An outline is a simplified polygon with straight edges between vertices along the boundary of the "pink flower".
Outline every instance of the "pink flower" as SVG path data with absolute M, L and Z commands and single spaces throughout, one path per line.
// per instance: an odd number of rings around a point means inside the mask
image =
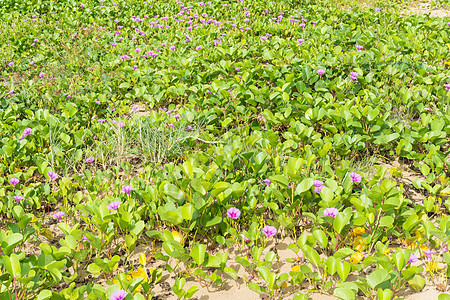
M 138 67 L 138 65 L 134 65 L 133 70 L 136 70 Z
M 135 51 L 137 53 L 138 53 L 142 50 L 140 48 L 136 48 Z
M 315 187 L 319 187 L 324 185 L 324 182 L 319 180 L 315 180 L 314 179 L 313 184 Z
M 50 177 L 51 181 L 56 179 L 60 176 L 56 173 L 51 171 L 46 174 Z
M 334 208 L 326 208 L 324 211 L 324 215 L 325 217 L 330 216 L 334 218 L 336 217 L 339 212 L 338 209 Z
M 173 129 L 175 129 L 175 125 L 171 123 L 170 123 L 167 125 Z
M 170 46 L 169 49 L 173 51 L 173 49 L 174 51 L 176 47 L 174 46 Z
M 20 181 L 19 179 L 15 178 L 11 178 L 9 181 L 9 183 L 13 185 L 13 186 L 17 185 Z
M 414 263 L 418 261 L 418 257 L 416 255 L 412 254 L 411 254 L 409 259 L 408 262 L 409 263 Z
M 320 76 L 322 76 L 326 71 L 322 69 L 318 69 L 320 70 L 317 70 L 317 74 Z
M 272 182 L 271 181 L 270 179 L 264 179 L 263 181 L 267 186 L 268 188 L 270 186 Z
M 200 45 L 196 47 L 196 49 L 198 52 L 201 48 L 202 50 L 202 45 L 201 47 Z
M 355 47 L 356 47 L 358 51 L 363 49 L 364 47 L 360 45 L 356 45 Z
M 31 134 L 32 130 L 32 128 L 25 128 L 23 132 L 23 135 L 26 136 Z
M 445 83 L 445 87 L 449 92 L 450 90 L 450 83 L 446 84 Z
M 60 222 L 62 219 L 62 218 L 65 214 L 64 212 L 60 211 L 58 212 L 53 215 L 53 219 L 58 219 Z
M 232 219 L 238 219 L 241 213 L 241 211 L 235 207 L 233 207 L 227 210 L 227 216 Z
M 119 201 L 115 201 L 113 202 L 108 205 L 107 206 L 107 207 L 109 211 L 114 210 L 118 211 L 118 209 L 121 204 L 121 202 Z
M 320 192 L 324 187 L 324 185 L 320 185 L 322 186 L 316 186 L 314 190 L 315 190 L 315 192 L 319 194 Z
M 352 72 L 351 71 L 350 76 L 351 81 L 356 80 L 359 75 L 357 72 Z
M 10 66 L 11 68 L 14 64 L 14 62 L 11 62 L 7 64 Z
M 24 197 L 22 196 L 13 196 L 13 197 L 16 201 L 17 205 L 18 205 L 20 201 L 24 199 Z
M 438 253 L 436 252 L 438 251 L 430 250 L 424 250 L 426 251 L 422 251 L 427 257 L 428 261 L 429 260 L 431 259 L 431 255 Z
M 47 73 L 41 72 L 39 75 L 39 77 L 43 78 L 46 74 Z
M 128 185 L 127 186 L 123 186 L 121 191 L 127 194 L 128 197 L 130 193 L 134 188 L 132 186 Z
M 352 181 L 352 182 L 356 182 L 358 183 L 362 181 L 362 179 L 361 175 L 355 172 L 354 172 L 350 173 L 350 174 Z
M 304 39 L 297 39 L 298 43 L 301 45 L 304 41 Z
M 125 298 L 128 294 L 129 293 L 124 290 L 120 289 L 115 292 L 111 294 L 110 300 L 121 300 Z
M 277 230 L 276 228 L 272 226 L 266 225 L 262 230 L 262 231 L 266 236 L 267 237 L 275 236 L 276 232 L 277 234 Z
M 178 122 L 180 118 L 180 114 L 178 113 L 173 116 Z
M 86 160 L 86 162 L 93 164 L 94 158 L 95 157 L 88 157 Z

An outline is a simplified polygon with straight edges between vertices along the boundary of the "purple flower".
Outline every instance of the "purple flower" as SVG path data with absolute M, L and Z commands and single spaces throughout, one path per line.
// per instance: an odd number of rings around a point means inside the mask
M 56 173 L 51 171 L 46 174 L 51 178 L 49 179 L 54 180 L 58 178 L 60 176 Z
M 424 250 L 426 251 L 422 251 L 427 257 L 428 261 L 429 260 L 431 259 L 431 255 L 436 254 L 437 252 L 433 250 Z
M 326 72 L 324 69 L 319 69 L 318 71 L 317 69 L 317 73 L 320 77 L 321 76 Z
M 86 6 L 83 4 L 81 4 L 80 7 L 83 8 Z
M 62 218 L 65 214 L 64 212 L 60 211 L 58 212 L 53 215 L 53 219 L 58 219 L 60 222 L 62 219 Z
M 336 217 L 339 212 L 338 209 L 337 209 L 333 207 L 334 208 L 326 208 L 324 211 L 324 215 L 325 217 L 330 216 L 334 218 Z
M 132 186 L 128 185 L 127 186 L 123 186 L 121 191 L 127 194 L 128 197 L 130 193 L 134 188 Z
M 200 45 L 196 47 L 196 51 L 198 51 L 202 49 L 202 45 L 201 47 Z
M 235 207 L 233 207 L 227 210 L 227 216 L 232 219 L 238 219 L 241 213 L 241 211 Z
M 362 179 L 361 175 L 355 172 L 351 172 L 350 174 L 352 181 L 352 182 L 356 182 L 358 183 L 362 181 Z
M 319 194 L 320 192 L 324 187 L 324 185 L 320 185 L 322 186 L 317 186 L 314 188 L 315 192 Z
M 11 178 L 9 181 L 9 183 L 13 185 L 14 186 L 20 182 L 20 180 L 16 178 Z
M 82 240 L 86 241 L 90 241 L 89 240 L 86 236 L 87 235 L 83 235 Z
M 175 125 L 171 123 L 169 123 L 168 126 L 173 129 L 175 129 Z
M 39 77 L 43 78 L 46 74 L 47 73 L 41 72 L 39 75 Z
M 30 128 L 26 128 L 25 130 L 24 128 L 23 135 L 25 136 L 30 135 L 32 131 L 32 129 Z
M 359 75 L 357 72 L 352 72 L 351 71 L 350 76 L 351 81 L 356 80 Z
M 7 64 L 10 66 L 11 68 L 14 64 L 14 62 L 11 62 Z
M 449 92 L 450 90 L 450 83 L 446 84 L 445 83 L 445 87 Z
M 304 39 L 297 39 L 298 43 L 301 45 L 304 41 Z
M 176 47 L 174 46 L 170 46 L 169 49 L 173 51 L 173 49 L 174 51 Z
M 267 39 L 267 36 L 261 36 L 262 37 L 260 37 L 262 41 L 263 39 L 263 41 Z
M 178 122 L 180 118 L 180 114 L 178 113 L 173 116 Z
M 363 49 L 364 47 L 360 45 L 356 45 L 355 47 L 356 47 L 358 51 Z
M 409 263 L 414 263 L 418 261 L 418 257 L 416 255 L 412 254 L 411 254 L 409 259 L 408 262 Z
M 19 141 L 23 140 L 25 137 L 26 136 L 22 136 L 18 138 Z
M 190 125 L 188 125 L 186 129 L 186 131 L 192 131 L 193 129 L 194 128 Z
M 382 9 L 378 8 L 374 8 L 374 11 L 378 12 L 379 11 Z
M 95 157 L 88 157 L 86 160 L 86 162 L 93 164 L 94 158 Z
M 13 196 L 13 197 L 16 201 L 17 205 L 18 205 L 20 201 L 24 199 L 24 197 L 22 196 Z
M 110 300 L 121 300 L 125 298 L 127 295 L 129 293 L 124 290 L 120 289 L 115 292 L 111 294 Z
M 270 237 L 275 235 L 277 233 L 277 229 L 276 228 L 272 226 L 266 225 L 262 230 L 262 232 L 267 236 L 265 237 Z
M 108 205 L 107 206 L 107 207 L 109 211 L 114 210 L 118 211 L 118 209 L 121 203 L 120 201 L 115 201 L 113 202 Z
M 268 188 L 270 186 L 272 182 L 271 181 L 270 179 L 264 179 L 263 181 L 267 186 Z
M 136 48 L 135 51 L 137 53 L 138 53 L 142 50 L 140 48 Z
M 324 182 L 319 180 L 315 180 L 314 179 L 313 184 L 315 187 L 319 187 L 324 185 Z
M 34 65 L 35 63 L 36 62 L 32 61 L 31 60 L 30 65 Z
M 121 128 L 125 126 L 126 125 L 122 122 L 118 122 L 117 125 L 117 127 Z

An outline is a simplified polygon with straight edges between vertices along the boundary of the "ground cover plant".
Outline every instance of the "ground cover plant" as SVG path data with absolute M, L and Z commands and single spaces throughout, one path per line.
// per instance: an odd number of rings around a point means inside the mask
M 240 285 L 265 299 L 305 299 L 317 292 L 343 299 L 402 299 L 429 286 L 440 292 L 439 300 L 449 299 L 450 253 L 450 172 L 449 168 L 450 100 L 450 19 L 404 14 L 401 2 L 271 1 L 230 1 L 54 0 L 22 1 L 0 0 L 0 294 L 2 299 L 193 299 L 205 288 Z M 447 7 L 448 3 L 439 0 L 431 5 Z

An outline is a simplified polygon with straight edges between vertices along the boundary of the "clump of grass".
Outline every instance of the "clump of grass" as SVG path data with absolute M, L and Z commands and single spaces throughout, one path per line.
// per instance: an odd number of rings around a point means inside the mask
M 91 149 L 90 156 L 98 157 L 105 170 L 110 165 L 115 165 L 119 166 L 124 161 L 143 164 L 160 164 L 180 158 L 183 152 L 193 148 L 201 130 L 201 125 L 190 126 L 186 121 L 179 121 L 174 127 L 169 126 L 170 122 L 161 121 L 149 116 L 135 116 L 123 122 L 126 124 L 122 127 L 112 124 L 108 125 L 103 138 L 98 143 L 98 147 Z

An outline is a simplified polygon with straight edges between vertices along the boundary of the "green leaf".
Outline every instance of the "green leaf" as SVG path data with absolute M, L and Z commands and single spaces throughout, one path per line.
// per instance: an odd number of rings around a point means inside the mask
M 377 269 L 368 276 L 367 280 L 367 284 L 373 289 L 374 289 L 379 285 L 385 281 L 388 280 L 389 276 L 389 274 L 387 270 L 383 269 Z
M 17 245 L 19 245 L 23 240 L 23 235 L 19 233 L 15 233 L 6 237 L 1 243 L 1 247 L 5 255 L 9 255 Z
M 194 206 L 190 203 L 186 203 L 181 209 L 181 215 L 183 219 L 187 221 L 191 221 L 193 217 L 195 210 Z
M 206 245 L 197 243 L 192 249 L 190 254 L 193 259 L 196 263 L 198 265 L 202 265 L 204 261 L 206 252 Z
M 92 274 L 99 275 L 102 270 L 96 263 L 92 263 L 90 264 L 89 264 L 87 268 L 87 272 L 91 273 Z
M 425 279 L 421 276 L 417 274 L 412 278 L 412 279 L 408 281 L 409 284 L 414 290 L 418 292 L 418 291 L 422 290 L 425 285 Z
M 351 264 L 349 262 L 345 261 L 336 261 L 336 270 L 338 274 L 342 281 L 345 281 L 349 274 L 351 268 Z
M 130 232 L 132 234 L 136 237 L 138 237 L 141 233 L 143 231 L 145 224 L 142 220 L 133 225 L 135 226 L 133 228 Z
M 335 289 L 333 294 L 340 299 L 347 300 L 351 300 L 355 299 L 355 292 L 351 289 L 340 287 Z
M 333 223 L 333 228 L 337 231 L 335 232 L 341 233 L 341 232 L 344 227 L 344 226 L 348 224 L 352 215 L 350 214 L 352 213 L 343 212 L 339 212 L 336 217 Z
M 322 249 L 326 249 L 326 248 L 328 244 L 328 239 L 326 233 L 322 230 L 317 229 L 312 232 L 313 237 L 314 236 L 321 247 Z
M 296 195 L 300 195 L 310 190 L 313 185 L 313 179 L 311 178 L 307 178 L 303 180 L 302 181 L 301 183 L 297 185 L 295 192 Z
M 14 253 L 10 255 L 12 256 L 4 256 L 3 261 L 4 266 L 5 264 L 6 271 L 10 274 L 16 279 L 22 278 L 21 277 L 21 267 L 20 262 L 18 256 Z
M 438 296 L 438 300 L 450 300 L 450 294 L 444 293 L 443 293 Z
M 258 272 L 259 274 L 266 283 L 268 283 L 270 280 L 271 274 L 270 270 L 266 267 L 264 266 L 262 266 L 258 268 Z

